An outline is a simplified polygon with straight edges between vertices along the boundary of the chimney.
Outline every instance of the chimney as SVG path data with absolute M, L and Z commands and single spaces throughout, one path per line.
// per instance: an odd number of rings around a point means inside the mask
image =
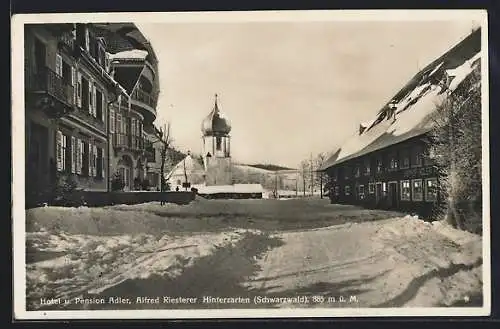
M 360 124 L 359 127 L 359 135 L 360 135 L 366 130 L 366 126 L 365 126 L 362 124 Z

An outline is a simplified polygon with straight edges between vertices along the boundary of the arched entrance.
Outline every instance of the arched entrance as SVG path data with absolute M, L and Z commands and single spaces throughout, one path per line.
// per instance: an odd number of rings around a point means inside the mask
M 130 156 L 127 155 L 123 155 L 121 159 L 118 162 L 118 171 L 124 183 L 124 190 L 132 190 L 133 178 L 133 162 Z
M 144 167 L 142 159 L 139 157 L 136 164 L 134 182 L 134 188 L 137 190 L 141 190 L 144 179 Z

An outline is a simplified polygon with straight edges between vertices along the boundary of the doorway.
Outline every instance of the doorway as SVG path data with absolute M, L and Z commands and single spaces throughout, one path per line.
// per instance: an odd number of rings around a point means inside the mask
M 389 182 L 389 201 L 388 199 L 389 204 L 389 208 L 397 208 L 398 206 L 398 196 L 397 189 L 398 185 L 397 182 Z
M 378 182 L 379 183 L 376 183 L 375 193 L 375 197 L 376 205 L 379 206 L 382 198 L 382 183 Z

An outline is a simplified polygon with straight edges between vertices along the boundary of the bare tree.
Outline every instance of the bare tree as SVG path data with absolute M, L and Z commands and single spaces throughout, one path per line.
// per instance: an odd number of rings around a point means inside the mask
M 309 174 L 310 162 L 309 160 L 303 160 L 300 165 L 301 174 L 302 178 L 303 192 L 304 197 L 306 194 L 306 182 L 308 179 Z
M 165 165 L 167 158 L 167 153 L 173 141 L 171 134 L 171 127 L 169 122 L 162 128 L 158 129 L 155 126 L 155 136 L 157 139 L 155 142 L 161 143 L 160 155 L 161 159 L 160 174 L 160 191 L 164 193 L 165 187 L 165 179 L 164 175 L 165 169 Z M 165 205 L 165 203 L 162 197 L 161 201 L 161 205 Z
M 315 162 L 316 180 L 315 184 L 319 185 L 320 193 L 321 198 L 323 198 L 323 183 L 326 182 L 327 176 L 326 178 L 326 173 L 323 171 L 319 171 L 324 164 L 326 160 L 326 154 L 322 153 L 319 153 L 316 157 Z

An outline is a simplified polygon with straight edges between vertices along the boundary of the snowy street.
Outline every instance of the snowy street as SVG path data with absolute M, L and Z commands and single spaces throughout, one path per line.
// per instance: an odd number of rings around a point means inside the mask
M 67 208 L 49 207 L 27 210 L 27 308 L 32 309 L 240 308 L 275 307 L 424 307 L 458 305 L 480 307 L 482 300 L 482 241 L 480 236 L 455 230 L 442 222 L 427 223 L 405 214 L 329 204 L 327 199 L 273 200 L 196 200 L 187 206 L 150 204 L 113 206 L 102 208 Z

